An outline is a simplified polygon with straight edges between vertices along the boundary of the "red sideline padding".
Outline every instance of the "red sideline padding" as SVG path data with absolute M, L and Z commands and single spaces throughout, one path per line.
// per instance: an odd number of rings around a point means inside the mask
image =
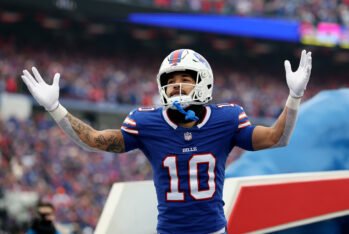
M 349 178 L 344 179 L 336 179 L 316 181 L 296 182 L 275 184 L 242 186 L 228 221 L 228 233 L 232 233 L 236 234 L 249 232 L 272 227 L 284 224 L 291 222 L 298 221 L 349 209 Z

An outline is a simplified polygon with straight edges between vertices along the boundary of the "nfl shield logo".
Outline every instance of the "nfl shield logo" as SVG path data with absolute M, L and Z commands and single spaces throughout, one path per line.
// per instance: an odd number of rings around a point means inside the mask
M 184 138 L 187 142 L 188 141 L 192 140 L 192 134 L 189 132 L 185 132 L 184 134 Z

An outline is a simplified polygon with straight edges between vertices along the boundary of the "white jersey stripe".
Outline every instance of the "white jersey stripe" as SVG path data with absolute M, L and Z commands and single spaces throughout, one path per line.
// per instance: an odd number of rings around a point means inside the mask
M 209 106 L 205 106 L 206 110 L 206 114 L 202 122 L 196 126 L 199 128 L 203 127 L 207 122 L 209 119 L 211 115 L 211 108 Z
M 240 120 L 247 117 L 246 113 L 244 112 L 239 115 L 239 120 Z
M 234 107 L 235 105 L 236 104 L 228 103 L 226 104 L 217 104 L 217 107 L 221 108 L 224 107 L 230 106 Z
M 136 122 L 128 117 L 127 116 L 124 122 L 124 123 L 134 126 L 136 126 Z
M 178 128 L 177 127 L 177 125 L 171 121 L 167 114 L 167 109 L 169 108 L 164 107 L 162 113 L 164 118 L 167 123 L 168 124 L 174 129 Z
M 133 130 L 123 126 L 122 125 L 121 129 L 124 130 L 124 131 L 129 133 L 138 135 L 139 134 L 138 130 Z
M 247 126 L 251 125 L 250 121 L 247 121 L 238 125 L 238 128 L 243 128 Z

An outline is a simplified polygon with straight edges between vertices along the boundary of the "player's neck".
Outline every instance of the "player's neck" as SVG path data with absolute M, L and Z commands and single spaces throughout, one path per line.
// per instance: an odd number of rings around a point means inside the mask
M 182 127 L 189 128 L 194 126 L 198 123 L 201 122 L 204 117 L 206 112 L 206 108 L 202 105 L 192 105 L 184 109 L 186 110 L 190 110 L 194 111 L 196 116 L 199 118 L 199 121 L 185 120 L 185 115 L 184 115 L 178 111 L 173 109 L 168 109 L 168 111 L 167 112 L 169 117 L 173 122 Z
M 190 128 L 196 125 L 198 121 L 190 121 L 192 122 L 184 123 L 178 123 L 179 126 L 186 128 Z

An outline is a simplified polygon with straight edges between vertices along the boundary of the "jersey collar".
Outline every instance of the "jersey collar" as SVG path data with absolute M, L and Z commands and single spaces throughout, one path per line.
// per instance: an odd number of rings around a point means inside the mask
M 172 127 L 173 129 L 177 129 L 178 127 L 178 125 L 173 122 L 169 117 L 167 111 L 168 108 L 163 108 L 162 113 L 163 116 L 166 123 Z M 211 113 L 211 108 L 209 106 L 205 106 L 206 110 L 206 113 L 203 119 L 200 123 L 196 125 L 197 128 L 201 128 L 206 124 L 210 117 Z

